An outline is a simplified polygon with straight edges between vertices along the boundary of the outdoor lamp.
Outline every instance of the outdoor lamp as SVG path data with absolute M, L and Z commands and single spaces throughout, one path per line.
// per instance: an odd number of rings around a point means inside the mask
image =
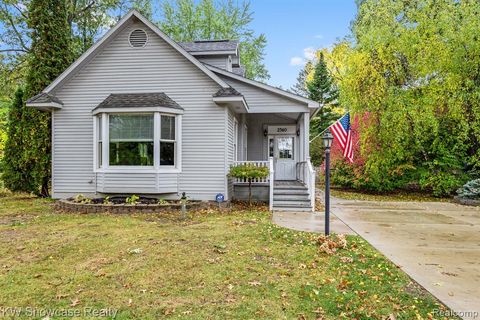
M 329 129 L 327 129 L 323 135 L 322 139 L 325 147 L 325 235 L 329 236 L 330 232 L 330 149 L 334 138 Z
M 266 138 L 268 135 L 268 133 L 267 128 L 266 130 L 265 128 L 263 133 Z
M 323 139 L 324 146 L 326 149 L 330 149 L 334 138 L 330 131 L 327 129 L 323 135 L 322 139 Z

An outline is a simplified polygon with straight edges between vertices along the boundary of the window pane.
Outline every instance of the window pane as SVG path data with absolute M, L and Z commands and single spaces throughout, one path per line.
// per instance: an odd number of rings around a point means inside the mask
M 110 115 L 109 132 L 110 141 L 144 141 L 153 140 L 154 124 L 154 120 L 153 115 Z
M 109 158 L 110 165 L 138 166 L 153 166 L 154 159 L 153 155 L 154 151 L 154 145 L 153 141 L 149 142 L 140 142 L 128 141 L 126 142 L 110 142 Z
M 269 140 L 269 157 L 274 157 L 274 139 L 272 138 L 270 139 Z
M 162 115 L 161 118 L 161 139 L 164 140 L 175 140 L 175 117 L 173 116 L 166 116 Z
M 293 138 L 291 137 L 281 137 L 277 138 L 277 146 L 280 160 L 281 159 L 293 159 Z
M 173 142 L 160 142 L 160 165 L 173 166 L 175 165 L 175 143 Z
M 102 117 L 101 115 L 97 117 L 98 125 L 98 140 L 101 141 L 103 140 L 102 122 Z

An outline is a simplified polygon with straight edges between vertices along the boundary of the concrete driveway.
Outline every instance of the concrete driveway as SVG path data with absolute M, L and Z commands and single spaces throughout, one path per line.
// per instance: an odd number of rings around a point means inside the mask
M 416 281 L 459 315 L 465 319 L 480 319 L 480 208 L 463 206 L 450 203 L 432 202 L 378 202 L 332 199 L 332 212 L 342 221 L 399 266 Z

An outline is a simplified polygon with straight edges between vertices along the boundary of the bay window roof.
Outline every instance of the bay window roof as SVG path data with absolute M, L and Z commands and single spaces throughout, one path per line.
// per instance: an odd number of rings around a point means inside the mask
M 176 113 L 183 113 L 183 108 L 177 103 L 163 92 L 157 93 L 133 93 L 111 94 L 96 107 L 92 111 L 94 115 L 102 112 L 119 112 L 152 111 L 162 111 Z

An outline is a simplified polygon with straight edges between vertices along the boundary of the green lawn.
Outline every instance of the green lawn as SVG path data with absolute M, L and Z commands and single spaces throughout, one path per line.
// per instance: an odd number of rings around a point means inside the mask
M 8 307 L 82 311 L 86 308 L 112 308 L 118 310 L 116 319 L 297 319 L 385 319 L 391 315 L 398 319 L 432 319 L 434 309 L 442 308 L 429 294 L 411 282 L 408 277 L 365 242 L 357 237 L 348 237 L 348 246 L 331 256 L 320 252 L 316 235 L 290 231 L 271 224 L 269 213 L 260 211 L 199 212 L 186 222 L 177 221 L 174 215 L 96 215 L 58 214 L 53 212 L 52 202 L 20 195 L 0 197 L 0 312 Z M 27 318 L 23 308 L 20 318 Z

